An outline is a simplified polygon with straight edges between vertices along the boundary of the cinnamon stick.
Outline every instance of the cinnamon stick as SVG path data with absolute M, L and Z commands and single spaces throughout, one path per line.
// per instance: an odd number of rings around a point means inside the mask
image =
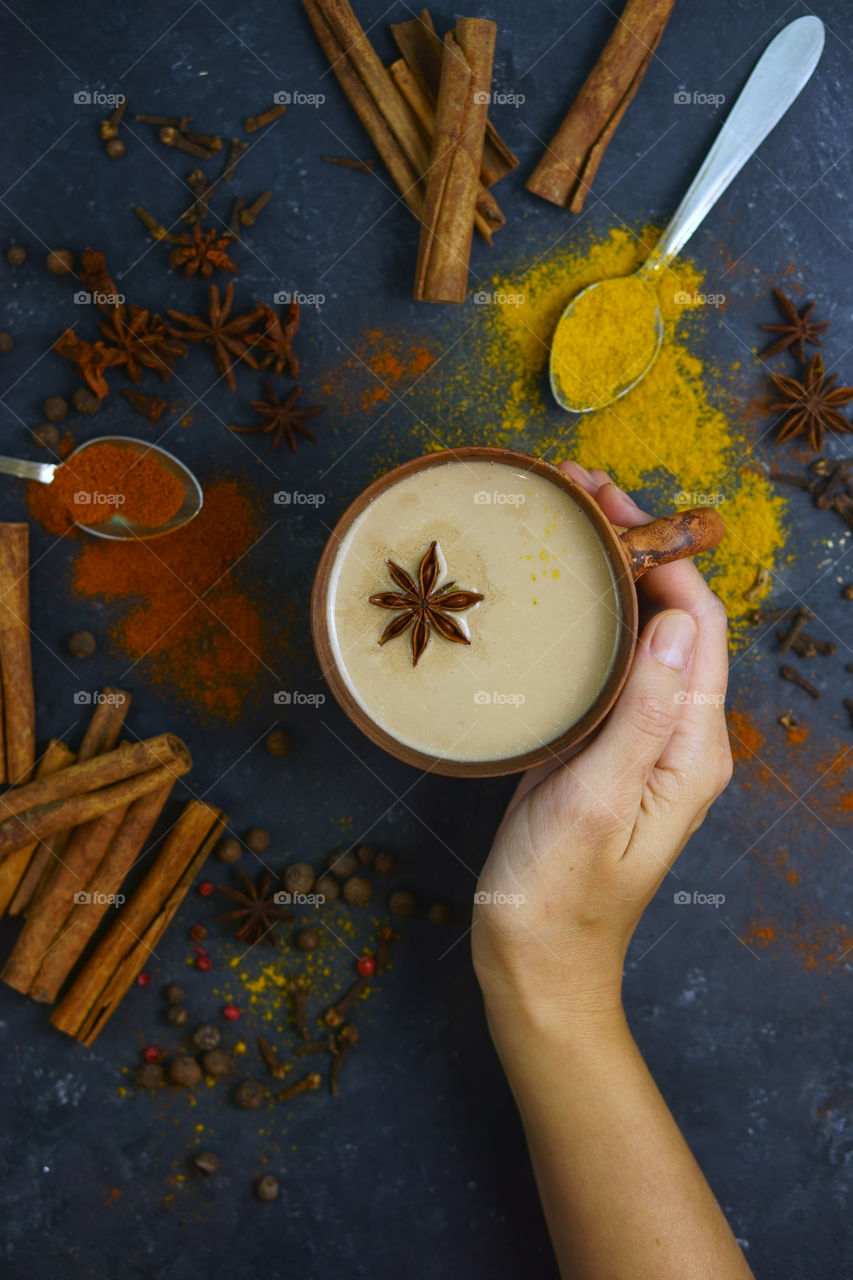
M 628 0 L 607 43 L 564 120 L 526 184 L 528 190 L 555 204 L 580 212 L 610 140 L 640 84 L 662 35 L 675 0 Z
M 400 91 L 412 109 L 422 127 L 426 137 L 431 144 L 435 129 L 435 108 L 404 60 L 399 59 L 390 65 L 389 70 Z M 494 197 L 481 179 L 479 183 L 474 219 L 476 228 L 491 247 L 492 232 L 505 225 L 506 219 Z
M 103 916 L 112 905 L 125 879 L 161 813 L 174 785 L 173 777 L 163 787 L 136 801 L 122 814 L 121 821 L 99 864 L 89 877 L 84 890 L 78 889 L 74 894 L 74 904 L 55 943 L 47 952 L 28 991 L 34 1000 L 50 1002 L 55 1000 L 62 985 L 88 943 Z M 80 868 L 81 883 L 84 872 Z
M 478 189 L 497 24 L 487 19 L 458 19 L 455 30 L 446 35 L 437 103 L 435 131 L 426 184 L 425 200 L 415 277 L 414 298 L 426 301 L 463 302 L 466 294 L 470 251 Z
M 419 17 L 400 23 L 390 23 L 390 30 L 404 61 L 429 102 L 434 106 L 438 96 L 443 52 L 442 44 L 428 10 L 423 8 Z M 495 129 L 491 121 L 487 119 L 480 178 L 484 186 L 489 187 L 516 168 L 520 162 Z
M 184 761 L 188 768 L 191 761 L 186 745 L 172 735 L 167 734 L 144 742 L 122 745 L 114 751 L 86 762 L 73 765 L 50 778 L 7 792 L 0 800 L 0 814 L 11 809 L 12 815 L 0 824 L 0 857 L 9 855 L 22 845 L 68 827 L 77 826 L 154 790 L 174 774 L 175 761 Z M 22 801 L 20 793 L 29 793 Z
M 177 910 L 198 870 L 219 838 L 228 820 L 221 811 L 203 801 L 191 800 L 166 839 L 155 861 L 127 904 L 123 906 L 107 931 L 99 941 L 52 1014 L 50 1019 L 56 1027 L 90 1045 L 99 1033 L 146 962 Z
M 115 748 L 125 718 L 131 702 L 131 694 L 107 685 L 100 694 L 77 755 L 77 761 L 81 762 Z M 61 859 L 72 832 L 67 829 L 55 832 L 38 845 L 9 907 L 9 915 L 16 915 L 36 906 L 40 895 L 45 889 L 51 867 Z M 6 864 L 0 861 L 0 869 Z M 16 853 L 9 858 L 17 858 Z
M 30 842 L 0 863 L 0 916 L 8 910 L 14 915 L 13 906 L 23 880 L 28 873 L 33 859 L 40 851 L 40 846 L 35 842 Z M 74 753 L 62 742 L 52 739 L 38 764 L 35 775 L 38 780 L 72 764 L 75 759 Z
M 29 622 L 29 529 L 26 523 L 0 524 L 0 683 L 2 687 L 2 727 L 3 731 L 5 779 L 15 785 L 27 782 L 32 772 L 35 761 L 35 717 Z

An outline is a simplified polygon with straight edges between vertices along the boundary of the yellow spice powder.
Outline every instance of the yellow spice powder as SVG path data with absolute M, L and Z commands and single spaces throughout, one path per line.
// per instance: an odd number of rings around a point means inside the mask
M 551 369 L 555 385 L 567 404 L 580 410 L 605 405 L 616 397 L 621 390 L 639 377 L 655 354 L 657 297 L 653 286 L 636 275 L 611 279 L 583 290 L 559 321 L 551 342 Z

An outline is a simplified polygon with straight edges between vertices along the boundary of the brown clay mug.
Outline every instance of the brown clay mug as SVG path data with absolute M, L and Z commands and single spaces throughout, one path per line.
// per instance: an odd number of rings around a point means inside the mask
M 472 446 L 420 456 L 381 476 L 360 493 L 340 517 L 325 546 L 315 574 L 311 599 L 311 624 L 315 650 L 324 676 L 338 703 L 355 725 L 373 742 L 393 756 L 421 770 L 457 777 L 498 776 L 526 770 L 555 757 L 575 752 L 595 732 L 614 705 L 626 681 L 637 642 L 639 615 L 636 581 L 651 568 L 712 549 L 724 535 L 725 527 L 718 511 L 702 507 L 679 511 L 626 531 L 611 524 L 590 495 L 567 476 L 547 462 L 502 448 Z M 378 497 L 407 478 L 451 462 L 481 462 L 505 464 L 523 472 L 544 478 L 570 496 L 594 527 L 610 567 L 621 619 L 610 669 L 590 707 L 560 735 L 529 750 L 502 758 L 478 760 L 456 759 L 423 751 L 397 739 L 373 719 L 354 695 L 342 673 L 332 641 L 328 604 L 331 578 L 340 547 L 353 524 Z M 460 581 L 459 588 L 475 588 L 477 584 Z

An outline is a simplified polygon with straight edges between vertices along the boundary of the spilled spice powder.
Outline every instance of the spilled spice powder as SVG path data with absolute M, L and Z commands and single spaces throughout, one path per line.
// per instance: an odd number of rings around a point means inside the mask
M 104 522 L 116 515 L 142 526 L 155 527 L 168 521 L 181 507 L 184 497 L 184 488 L 180 480 L 165 469 L 154 454 L 140 454 L 133 450 L 104 443 L 91 446 L 58 467 L 50 484 L 34 482 L 28 486 L 28 501 L 32 515 L 51 532 L 60 535 L 68 532 L 75 523 L 96 524 Z
M 397 394 L 406 392 L 409 386 L 423 376 L 437 360 L 437 355 L 425 345 L 412 343 L 408 335 L 402 332 L 391 333 L 378 328 L 372 328 L 365 331 L 353 345 L 352 354 L 326 375 L 322 389 L 329 399 L 351 398 L 364 411 L 389 401 Z
M 239 581 L 235 565 L 257 537 L 259 519 L 250 499 L 235 482 L 225 481 L 207 487 L 203 509 L 192 523 L 151 543 L 85 540 L 73 565 L 73 589 L 79 597 L 125 603 L 127 611 L 112 627 L 111 639 L 134 660 L 144 660 L 147 677 L 179 692 L 199 709 L 231 721 L 236 718 L 246 698 L 255 690 L 262 661 L 263 623 L 249 588 Z

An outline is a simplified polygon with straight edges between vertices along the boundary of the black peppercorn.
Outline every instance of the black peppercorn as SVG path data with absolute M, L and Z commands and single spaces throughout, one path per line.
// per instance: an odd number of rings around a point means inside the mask
M 308 863 L 299 862 L 286 867 L 284 874 L 283 881 L 286 890 L 293 894 L 306 894 L 310 892 L 314 884 L 315 877 L 313 869 Z
M 396 858 L 394 854 L 386 851 L 379 851 L 376 855 L 373 865 L 376 872 L 382 875 L 391 875 L 396 870 L 397 862 Z
M 72 402 L 74 409 L 78 412 L 86 414 L 94 414 L 100 409 L 102 402 L 100 397 L 87 387 L 79 387 L 74 392 L 72 396 Z
M 173 1059 L 169 1065 L 168 1076 L 171 1083 L 179 1086 L 190 1087 L 198 1083 L 202 1076 L 201 1068 L 195 1058 L 185 1054 L 180 1054 Z
M 95 637 L 89 631 L 80 631 L 72 634 L 69 638 L 67 644 L 69 653 L 74 657 L 83 659 L 90 656 L 96 651 L 96 644 Z
M 216 1048 L 220 1044 L 221 1038 L 221 1032 L 217 1027 L 211 1024 L 203 1024 L 196 1029 L 192 1035 L 192 1042 L 195 1048 L 204 1051 Z
M 217 855 L 220 861 L 231 864 L 239 861 L 242 855 L 242 846 L 239 840 L 234 837 L 225 837 L 219 843 L 217 849 Z
M 285 730 L 277 729 L 270 732 L 265 739 L 265 747 L 269 754 L 277 757 L 286 755 L 290 752 L 291 742 L 289 735 Z
M 174 1004 L 178 1004 L 182 1003 L 185 997 L 184 989 L 177 983 L 170 983 L 164 988 L 163 993 L 164 999 L 168 1002 Z
M 277 1180 L 272 1174 L 266 1174 L 258 1177 L 255 1186 L 255 1191 L 258 1198 L 263 1201 L 271 1201 L 277 1199 L 279 1192 L 279 1185 Z
M 219 1048 L 214 1048 L 204 1053 L 201 1060 L 203 1070 L 206 1074 L 216 1077 L 226 1076 L 230 1069 L 230 1058 L 226 1050 Z
M 58 429 L 53 423 L 47 422 L 37 426 L 32 429 L 31 433 L 35 442 L 45 448 L 55 449 L 59 445 L 61 437 Z
M 70 273 L 73 269 L 75 260 L 73 254 L 70 250 L 62 249 L 53 251 L 47 255 L 46 262 L 47 269 L 53 274 L 62 275 Z
M 4 353 L 10 351 L 14 345 L 12 336 L 6 332 L 0 332 L 0 352 Z
M 135 1069 L 135 1079 L 140 1088 L 152 1088 L 157 1086 L 164 1081 L 164 1072 L 163 1067 L 160 1063 L 144 1062 Z
M 325 874 L 319 877 L 315 883 L 314 889 L 317 895 L 322 898 L 324 902 L 331 902 L 336 900 L 340 894 L 340 887 L 337 881 L 330 874 Z
M 187 1023 L 189 1015 L 186 1006 L 179 1004 L 169 1004 L 166 1010 L 165 1018 L 168 1024 L 175 1027 L 183 1026 Z
M 372 893 L 372 887 L 369 881 L 363 877 L 354 875 L 350 877 L 344 882 L 342 891 L 344 900 L 350 904 L 363 906 L 369 903 Z
M 345 852 L 334 853 L 330 855 L 328 864 L 330 872 L 342 879 L 345 879 L 354 874 L 358 867 L 358 861 L 356 855 L 351 851 L 343 851 Z
M 388 906 L 391 913 L 400 916 L 409 916 L 415 911 L 416 901 L 414 896 L 410 891 L 404 890 L 397 890 L 390 895 L 388 902 Z
M 50 422 L 55 423 L 63 421 L 66 417 L 68 413 L 68 403 L 63 397 L 57 396 L 51 396 L 46 399 L 44 403 L 44 411 L 46 419 Z
M 6 257 L 8 262 L 13 265 L 20 265 L 27 259 L 27 253 L 23 246 L 12 244 L 6 252 Z
M 304 951 L 312 951 L 319 945 L 319 930 L 312 928 L 303 928 L 298 931 L 295 939 L 297 947 Z
M 372 864 L 376 856 L 376 851 L 375 847 L 367 844 L 361 844 L 357 850 L 357 856 L 358 860 L 361 865 L 368 866 Z
M 238 1106 L 244 1109 L 256 1109 L 261 1106 L 266 1096 L 266 1088 L 262 1082 L 254 1079 L 248 1079 L 241 1082 L 235 1090 L 234 1099 Z
M 243 841 L 252 853 L 262 854 L 269 849 L 271 842 L 271 837 L 269 832 L 261 828 L 252 828 L 247 833 Z
M 452 913 L 448 905 L 440 902 L 436 902 L 431 905 L 428 912 L 428 916 L 431 922 L 437 925 L 444 925 L 450 922 Z
M 217 1172 L 220 1166 L 219 1158 L 213 1153 L 207 1152 L 200 1152 L 193 1155 L 191 1162 L 193 1168 L 201 1175 L 207 1177 Z

